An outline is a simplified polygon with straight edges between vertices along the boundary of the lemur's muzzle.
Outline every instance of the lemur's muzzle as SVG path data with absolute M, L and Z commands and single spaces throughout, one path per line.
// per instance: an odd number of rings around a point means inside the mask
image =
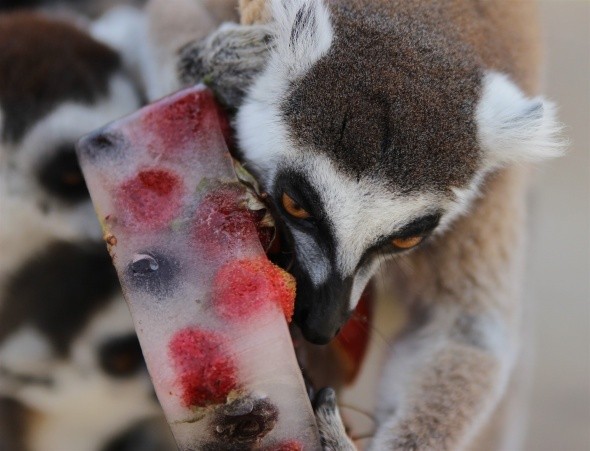
M 336 336 L 342 326 L 350 316 L 349 302 L 352 286 L 352 279 L 348 278 L 343 280 L 338 277 L 331 277 L 323 284 L 317 287 L 313 285 L 306 275 L 300 275 L 296 270 L 295 275 L 298 282 L 294 321 L 300 328 L 305 338 L 313 344 L 326 344 Z

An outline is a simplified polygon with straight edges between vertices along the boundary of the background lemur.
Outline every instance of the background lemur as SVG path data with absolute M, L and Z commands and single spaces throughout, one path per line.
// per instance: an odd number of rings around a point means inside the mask
M 84 30 L 67 23 L 29 12 L 0 14 L 0 326 L 0 449 L 12 451 L 62 451 L 66 450 L 123 451 L 161 451 L 175 449 L 150 383 L 132 323 L 121 293 L 115 272 L 100 236 L 100 232 L 74 151 L 74 142 L 83 134 L 137 108 L 142 103 L 137 86 L 124 69 L 124 60 L 118 52 L 94 39 Z
M 558 155 L 562 147 L 552 104 L 537 96 L 538 50 L 532 2 L 386 0 L 272 0 L 267 4 L 271 25 L 225 26 L 206 40 L 184 47 L 179 68 L 185 82 L 207 79 L 229 106 L 237 108 L 235 123 L 242 156 L 266 189 L 295 251 L 292 269 L 299 280 L 295 318 L 307 339 L 324 344 L 337 333 L 376 270 L 384 267 L 394 282 L 395 294 L 406 305 L 410 318 L 407 328 L 397 337 L 384 368 L 380 390 L 379 427 L 371 449 L 515 449 L 499 433 L 482 440 L 488 426 L 498 420 L 509 399 L 507 388 L 517 373 L 522 323 L 520 289 L 526 209 L 527 163 Z

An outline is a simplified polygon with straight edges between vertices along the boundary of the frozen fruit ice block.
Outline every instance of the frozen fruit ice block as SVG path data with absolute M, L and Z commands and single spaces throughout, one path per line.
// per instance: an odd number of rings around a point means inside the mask
M 293 312 L 295 284 L 291 276 L 268 261 L 261 242 L 269 242 L 270 217 L 253 191 L 238 181 L 235 164 L 229 155 L 225 138 L 229 128 L 210 91 L 203 87 L 193 87 L 170 96 L 83 138 L 78 145 L 78 153 L 110 254 L 117 269 L 157 394 L 181 450 L 211 449 L 310 450 L 320 449 L 315 420 L 295 356 L 287 324 Z

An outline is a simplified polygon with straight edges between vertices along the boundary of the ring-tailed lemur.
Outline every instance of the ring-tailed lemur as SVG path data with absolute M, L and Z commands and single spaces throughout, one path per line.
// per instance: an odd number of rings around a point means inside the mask
M 186 46 L 181 52 L 180 75 L 186 83 L 206 79 L 228 105 L 237 109 L 235 123 L 242 158 L 263 184 L 295 252 L 292 269 L 298 280 L 295 320 L 309 341 L 322 344 L 333 338 L 355 306 L 368 281 L 385 260 L 395 262 L 386 269 L 395 282 L 396 295 L 408 308 L 411 322 L 394 343 L 383 371 L 378 414 L 379 426 L 371 447 L 375 450 L 422 450 L 501 449 L 500 441 L 474 444 L 501 405 L 519 356 L 522 313 L 520 290 L 525 230 L 527 173 L 526 164 L 558 155 L 562 149 L 553 105 L 537 95 L 538 53 L 532 2 L 389 0 L 269 0 L 271 25 L 224 26 L 206 40 Z
M 29 12 L 0 14 L 0 213 L 0 449 L 10 451 L 161 451 L 174 449 L 146 370 L 130 316 L 121 294 L 115 272 L 100 236 L 100 231 L 74 151 L 74 142 L 83 134 L 140 106 L 140 97 L 134 83 L 123 70 L 123 61 L 119 54 L 70 24 Z

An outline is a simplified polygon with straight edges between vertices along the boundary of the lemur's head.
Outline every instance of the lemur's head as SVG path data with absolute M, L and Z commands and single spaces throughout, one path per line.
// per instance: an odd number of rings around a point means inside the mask
M 486 70 L 475 49 L 454 39 L 452 30 L 441 31 L 418 18 L 413 21 L 375 10 L 355 10 L 354 2 L 330 2 L 328 7 L 320 0 L 273 1 L 274 37 L 265 69 L 258 75 L 238 111 L 237 124 L 239 142 L 245 158 L 270 195 L 293 241 L 298 291 L 295 317 L 307 338 L 319 344 L 331 339 L 348 317 L 380 261 L 414 249 L 468 208 L 485 174 L 511 162 L 536 160 L 559 152 L 554 135 L 557 128 L 552 106 L 539 98 L 529 98 L 504 74 Z
M 62 218 L 65 228 L 75 228 L 79 234 L 100 236 L 100 229 L 93 214 L 90 198 L 77 162 L 74 145 L 80 136 L 137 108 L 140 103 L 138 92 L 130 78 L 124 73 L 122 60 L 116 51 L 96 40 L 83 30 L 65 22 L 51 19 L 32 12 L 21 12 L 0 15 L 0 131 L 0 147 L 1 195 L 20 198 L 23 203 L 36 206 L 48 218 Z

